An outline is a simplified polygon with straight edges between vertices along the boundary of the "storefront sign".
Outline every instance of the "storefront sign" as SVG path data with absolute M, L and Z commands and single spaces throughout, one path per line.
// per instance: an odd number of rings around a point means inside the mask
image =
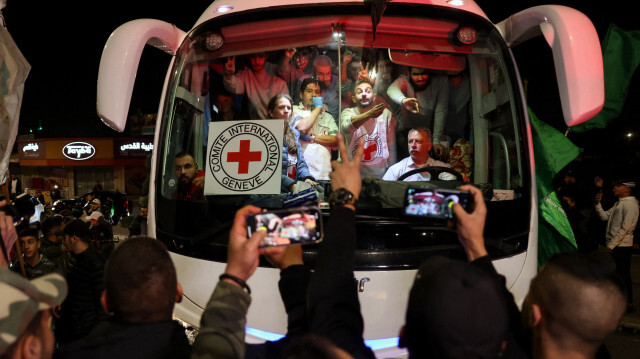
M 41 159 L 45 157 L 46 150 L 45 152 L 46 142 L 27 141 L 29 142 L 19 142 L 19 159 Z
M 73 142 L 64 146 L 62 150 L 63 155 L 68 158 L 72 160 L 86 160 L 94 156 L 96 152 L 95 147 L 89 143 L 83 142 Z
M 120 139 L 121 140 L 114 140 L 114 158 L 143 158 L 153 153 L 154 146 L 152 141 L 144 141 L 132 139 L 128 139 L 124 140 Z
M 153 144 L 149 142 L 150 143 L 140 142 L 131 142 L 129 143 L 125 143 L 120 145 L 120 151 L 137 150 L 141 150 L 145 152 L 151 152 L 153 149 Z

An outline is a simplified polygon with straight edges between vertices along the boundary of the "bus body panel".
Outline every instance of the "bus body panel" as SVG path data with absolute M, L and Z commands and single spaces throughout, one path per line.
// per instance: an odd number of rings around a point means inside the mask
M 599 41 L 591 24 L 580 12 L 559 6 L 541 6 L 521 12 L 496 25 L 510 47 L 525 39 L 532 32 L 541 31 L 553 51 L 565 119 L 568 124 L 574 125 L 590 118 L 604 104 L 602 65 Z M 98 112 L 105 123 L 118 130 L 124 129 L 140 54 L 145 44 L 151 44 L 170 53 L 176 53 L 187 34 L 165 22 L 145 19 L 124 24 L 116 30 L 105 46 L 98 81 Z M 405 270 L 388 270 L 354 271 L 355 278 L 361 290 L 359 294 L 365 325 L 365 338 L 379 357 L 406 357 L 405 351 L 390 343 L 396 338 L 403 323 L 408 295 L 416 269 Z M 517 84 L 516 95 L 524 105 L 522 123 L 528 155 L 526 162 L 530 163 L 527 194 L 531 199 L 529 217 L 528 247 L 526 251 L 493 261 L 496 270 L 505 277 L 507 286 L 520 306 L 528 290 L 530 282 L 537 270 L 537 201 L 532 136 L 522 85 L 517 68 L 513 68 Z M 259 267 L 247 283 L 252 289 L 252 299 L 247 318 L 247 342 L 256 343 L 283 335 L 286 331 L 286 314 L 278 292 L 279 271 L 272 268 Z M 220 275 L 224 272 L 226 263 L 200 259 L 170 252 L 177 270 L 178 280 L 184 288 L 185 299 L 175 307 L 175 316 L 196 327 Z M 233 5 L 232 12 L 255 11 L 271 6 L 310 5 L 299 1 L 268 1 L 257 8 L 254 1 L 215 1 L 198 20 L 194 28 L 215 17 L 225 15 L 215 10 L 222 5 Z M 158 161 L 152 162 L 149 198 L 148 236 L 156 237 L 156 208 Z M 160 149 L 166 135 L 161 132 L 169 81 L 173 74 L 168 71 L 162 92 L 153 148 Z M 471 1 L 467 1 L 468 6 L 460 9 L 487 18 L 480 8 Z M 445 1 L 418 1 L 400 1 L 406 3 L 452 7 Z M 330 0 L 322 2 L 339 4 L 360 3 L 360 0 L 336 1 Z M 174 69 L 175 55 L 168 68 Z

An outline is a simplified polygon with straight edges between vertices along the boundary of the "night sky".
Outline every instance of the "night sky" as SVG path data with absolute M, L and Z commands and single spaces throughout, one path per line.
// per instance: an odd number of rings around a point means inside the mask
M 20 121 L 20 134 L 25 134 L 42 124 L 43 130 L 35 133 L 37 137 L 114 137 L 127 135 L 108 129 L 99 119 L 95 110 L 97 73 L 103 46 L 111 32 L 125 22 L 140 18 L 154 18 L 172 23 L 187 32 L 211 2 L 199 0 L 188 1 L 190 10 L 179 9 L 164 2 L 157 8 L 150 7 L 151 3 L 119 0 L 94 3 L 80 7 L 64 2 L 34 2 L 22 0 L 9 0 L 3 12 L 8 29 L 32 68 L 26 83 Z M 528 81 L 529 105 L 540 118 L 562 131 L 566 129 L 563 124 L 550 50 L 542 38 L 537 38 L 513 49 L 523 79 Z M 612 164 L 619 160 L 628 165 L 630 158 L 636 160 L 640 134 L 634 119 L 640 111 L 640 101 L 636 100 L 640 84 L 634 77 L 622 115 L 605 130 L 592 130 L 583 135 L 570 133 L 569 138 L 583 149 L 586 157 L 605 154 Z M 609 3 L 585 1 L 479 0 L 479 4 L 485 11 L 492 22 L 496 23 L 525 8 L 548 3 L 570 6 L 583 12 L 591 19 L 602 41 L 610 22 L 629 30 L 640 28 L 639 22 L 633 18 L 633 11 L 613 6 Z M 131 111 L 139 110 L 143 113 L 155 113 L 170 57 L 157 49 L 149 47 L 144 51 L 134 89 Z M 624 135 L 631 130 L 637 131 L 635 139 L 628 140 Z

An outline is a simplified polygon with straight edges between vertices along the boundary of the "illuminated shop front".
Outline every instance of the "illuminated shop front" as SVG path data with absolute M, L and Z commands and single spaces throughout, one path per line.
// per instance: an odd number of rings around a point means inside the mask
M 84 139 L 52 139 L 24 140 L 18 141 L 18 166 L 13 166 L 10 173 L 17 174 L 22 181 L 24 188 L 41 189 L 47 192 L 53 190 L 57 186 L 63 198 L 75 197 L 93 190 L 96 183 L 100 183 L 104 191 L 118 191 L 133 195 L 139 195 L 147 192 L 143 185 L 148 175 L 147 161 L 153 151 L 153 143 L 151 138 L 98 138 Z

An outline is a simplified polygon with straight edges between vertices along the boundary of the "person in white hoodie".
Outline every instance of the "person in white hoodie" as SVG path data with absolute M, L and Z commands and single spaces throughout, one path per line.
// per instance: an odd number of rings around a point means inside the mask
M 600 203 L 602 195 L 600 192 L 595 199 L 595 209 L 600 218 L 604 221 L 608 221 L 606 229 L 606 244 L 607 250 L 611 253 L 616 264 L 617 271 L 621 275 L 626 287 L 628 300 L 627 311 L 634 311 L 631 275 L 631 260 L 633 241 L 633 233 L 637 223 L 640 210 L 637 199 L 632 194 L 632 189 L 636 186 L 635 182 L 621 180 L 614 183 L 613 192 L 619 199 L 611 208 L 605 211 Z

